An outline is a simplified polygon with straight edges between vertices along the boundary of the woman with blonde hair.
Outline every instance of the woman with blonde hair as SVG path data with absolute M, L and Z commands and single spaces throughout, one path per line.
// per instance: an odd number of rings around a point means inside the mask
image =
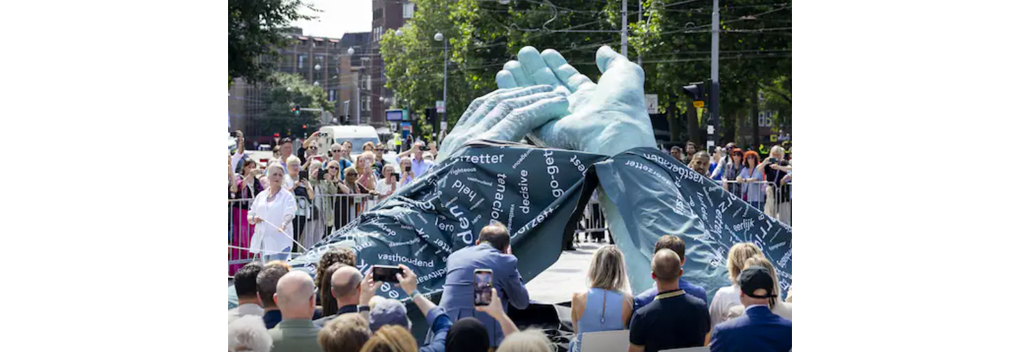
M 736 243 L 730 248 L 727 260 L 727 266 L 729 278 L 733 285 L 720 288 L 716 292 L 709 308 L 712 327 L 728 320 L 730 307 L 741 305 L 740 298 L 740 290 L 736 283 L 736 279 L 744 268 L 744 262 L 750 258 L 763 255 L 762 250 L 752 243 L 748 242 Z
M 778 296 L 769 299 L 769 309 L 775 314 L 792 321 L 792 305 L 781 300 L 782 295 L 777 271 L 770 261 L 763 256 L 759 255 L 745 260 L 744 264 L 744 268 L 755 266 L 764 267 L 769 273 L 772 278 L 774 285 L 773 291 Z M 735 318 L 743 315 L 744 309 L 743 304 L 730 308 L 729 314 L 729 319 Z
M 598 249 L 594 255 L 589 268 L 588 277 L 589 291 L 581 293 L 575 293 L 572 298 L 571 317 L 575 332 L 575 337 L 570 344 L 570 351 L 580 351 L 583 333 L 627 329 L 631 318 L 634 302 L 633 297 L 630 293 L 623 253 L 615 246 L 605 246 Z
M 296 217 L 297 205 L 294 196 L 290 191 L 283 188 L 283 183 L 285 171 L 282 165 L 278 163 L 272 163 L 267 167 L 269 187 L 261 192 L 255 197 L 248 215 L 248 223 L 255 223 L 255 231 L 250 243 L 250 252 L 260 255 L 263 261 L 281 260 L 285 261 L 289 258 L 293 237 L 293 229 L 291 221 Z
M 496 350 L 496 352 L 553 352 L 554 350 L 551 342 L 541 330 L 534 329 L 530 329 L 522 332 L 518 332 L 507 336 Z
M 407 330 L 400 326 L 394 325 L 386 325 L 376 331 L 368 341 L 361 348 L 360 352 L 417 352 L 418 348 L 415 339 Z

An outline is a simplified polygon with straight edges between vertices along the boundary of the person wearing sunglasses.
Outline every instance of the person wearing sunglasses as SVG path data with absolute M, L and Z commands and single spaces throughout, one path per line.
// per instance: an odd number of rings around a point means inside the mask
M 346 149 L 345 144 L 333 143 L 330 148 L 330 152 L 331 162 L 334 161 L 338 163 L 339 167 L 339 171 L 345 170 L 347 168 L 354 165 L 352 161 L 349 158 L 349 149 Z M 343 180 L 345 175 L 341 172 L 338 172 L 339 180 Z M 327 164 L 323 166 L 328 166 L 328 162 Z
M 323 170 L 316 172 L 314 176 L 310 176 L 312 185 L 319 192 L 322 206 L 321 210 L 324 215 L 324 221 L 327 235 L 343 224 L 338 224 L 336 220 L 340 219 L 339 208 L 339 198 L 334 195 L 349 193 L 349 189 L 341 180 L 341 176 L 340 162 L 333 160 L 328 162 Z
M 319 154 L 317 141 L 319 132 L 317 131 L 312 133 L 309 137 L 302 141 L 298 149 L 296 154 L 301 160 L 302 165 L 302 169 L 307 170 L 308 162 L 308 158 L 316 156 Z

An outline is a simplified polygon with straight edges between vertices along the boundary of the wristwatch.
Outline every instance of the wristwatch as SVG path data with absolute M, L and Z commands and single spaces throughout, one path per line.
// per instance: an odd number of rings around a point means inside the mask
M 409 297 L 413 299 L 415 296 L 421 294 L 416 288 L 415 290 L 410 293 L 409 296 Z

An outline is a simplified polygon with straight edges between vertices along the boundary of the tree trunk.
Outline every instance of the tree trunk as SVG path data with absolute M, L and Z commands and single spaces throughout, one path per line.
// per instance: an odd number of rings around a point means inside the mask
M 689 140 L 694 142 L 699 148 L 702 144 L 699 121 L 697 115 L 697 109 L 693 105 L 693 101 L 685 102 L 687 106 L 687 129 L 688 135 Z
M 670 142 L 680 142 L 681 123 L 678 114 L 676 106 L 676 96 L 672 94 L 668 94 L 666 97 L 666 116 L 667 118 L 670 136 Z
M 750 98 L 751 115 L 752 137 L 753 145 L 751 147 L 760 152 L 761 147 L 760 132 L 760 127 L 758 121 L 759 108 L 759 104 L 757 90 L 752 90 L 752 95 Z

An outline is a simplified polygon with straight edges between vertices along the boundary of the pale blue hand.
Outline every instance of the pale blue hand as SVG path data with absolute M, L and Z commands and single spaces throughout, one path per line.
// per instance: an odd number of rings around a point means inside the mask
M 499 89 L 473 101 L 462 115 L 457 124 L 444 141 L 436 161 L 442 161 L 455 150 L 474 139 L 487 139 L 511 141 L 520 141 L 526 134 L 553 119 L 561 117 L 568 113 L 567 91 L 563 89 L 556 90 L 552 85 L 536 85 L 524 88 Z
M 557 51 L 548 49 L 540 54 L 533 47 L 525 47 L 518 52 L 520 63 L 509 61 L 496 77 L 498 87 L 502 89 L 525 87 L 542 84 L 564 87 L 570 91 L 569 102 L 569 115 L 544 124 L 531 136 L 547 146 L 595 153 L 611 156 L 635 147 L 654 147 L 655 143 L 649 116 L 645 110 L 644 91 L 644 73 L 642 69 L 605 45 L 596 52 L 596 63 L 603 75 L 597 85 L 570 65 Z M 598 198 L 612 235 L 617 238 L 631 238 L 621 214 L 599 186 Z
M 655 147 L 655 142 L 649 117 L 645 109 L 643 85 L 644 73 L 642 69 L 607 46 L 603 46 L 596 52 L 596 63 L 603 75 L 597 85 L 570 65 L 556 50 L 548 49 L 540 54 L 532 47 L 525 47 L 518 52 L 518 61 L 509 61 L 496 76 L 498 88 L 508 89 L 541 85 L 551 85 L 560 89 L 569 90 L 569 115 L 554 120 L 535 130 L 533 136 L 545 146 L 603 154 L 611 156 L 635 147 Z

